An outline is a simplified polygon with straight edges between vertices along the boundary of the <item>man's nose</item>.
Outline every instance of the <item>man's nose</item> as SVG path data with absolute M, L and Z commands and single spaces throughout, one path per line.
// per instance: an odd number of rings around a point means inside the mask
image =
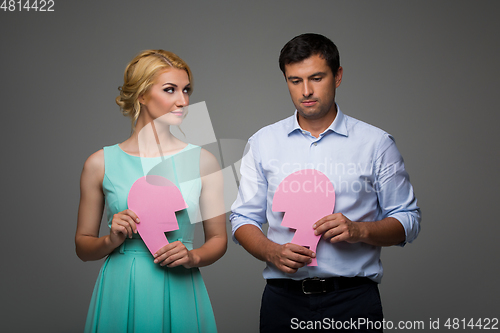
M 312 95 L 313 94 L 313 90 L 311 85 L 307 82 L 304 82 L 303 89 L 303 95 L 304 97 L 308 97 Z

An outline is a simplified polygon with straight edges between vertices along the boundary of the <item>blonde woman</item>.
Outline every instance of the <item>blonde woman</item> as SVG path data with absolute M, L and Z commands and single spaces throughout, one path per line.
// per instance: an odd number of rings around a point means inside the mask
M 216 332 L 216 325 L 208 294 L 198 268 L 214 263 L 226 252 L 227 242 L 222 187 L 222 179 L 218 163 L 214 156 L 202 148 L 183 142 L 171 134 L 168 126 L 179 124 L 183 116 L 183 108 L 187 106 L 192 89 L 192 74 L 187 64 L 175 54 L 161 50 L 148 50 L 138 54 L 125 69 L 124 83 L 116 100 L 124 115 L 131 117 L 133 129 L 131 136 L 122 143 L 103 148 L 90 156 L 84 165 L 81 177 L 81 192 L 75 241 L 77 254 L 82 261 L 97 260 L 106 257 L 96 282 L 87 317 L 85 332 Z M 188 208 L 176 213 L 179 229 L 166 234 L 169 243 L 152 255 L 137 232 L 137 227 L 141 222 L 136 214 L 128 208 L 127 197 L 132 184 L 145 174 L 144 164 L 157 165 L 167 159 L 174 167 L 175 179 L 189 179 L 189 188 L 177 182 Z M 194 226 L 191 216 L 199 209 L 202 213 L 205 242 L 201 247 L 193 249 Z M 161 116 L 162 126 L 156 126 L 155 135 L 156 144 L 141 144 L 139 133 Z M 105 206 L 110 234 L 99 237 L 100 222 Z

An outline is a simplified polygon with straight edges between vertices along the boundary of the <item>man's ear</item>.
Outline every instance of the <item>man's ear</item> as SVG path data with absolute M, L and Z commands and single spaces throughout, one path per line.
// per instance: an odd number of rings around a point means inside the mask
M 337 89 L 340 85 L 342 80 L 343 72 L 343 68 L 341 67 L 339 67 L 335 76 L 335 86 Z

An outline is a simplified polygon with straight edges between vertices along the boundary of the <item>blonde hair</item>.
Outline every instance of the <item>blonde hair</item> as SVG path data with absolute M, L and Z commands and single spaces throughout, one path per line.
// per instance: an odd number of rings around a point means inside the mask
M 181 69 L 186 71 L 191 85 L 191 91 L 193 86 L 191 69 L 181 58 L 174 53 L 162 50 L 145 50 L 139 54 L 127 65 L 124 75 L 124 84 L 117 89 L 121 92 L 115 100 L 124 115 L 130 117 L 132 122 L 133 129 L 141 111 L 141 106 L 139 100 L 140 96 L 146 94 L 155 81 L 156 77 L 161 73 L 172 68 Z

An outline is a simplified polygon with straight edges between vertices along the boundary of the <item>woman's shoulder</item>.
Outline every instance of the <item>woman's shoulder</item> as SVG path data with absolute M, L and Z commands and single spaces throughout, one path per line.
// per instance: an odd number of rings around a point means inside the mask
M 220 171 L 221 168 L 217 159 L 212 153 L 207 150 L 201 147 L 200 152 L 200 171 L 202 176 L 205 175 Z
M 83 170 L 84 172 L 88 171 L 88 172 L 97 174 L 98 176 L 100 173 L 104 174 L 104 168 L 105 164 L 104 155 L 104 148 L 103 148 L 90 155 L 87 159 L 84 164 Z

